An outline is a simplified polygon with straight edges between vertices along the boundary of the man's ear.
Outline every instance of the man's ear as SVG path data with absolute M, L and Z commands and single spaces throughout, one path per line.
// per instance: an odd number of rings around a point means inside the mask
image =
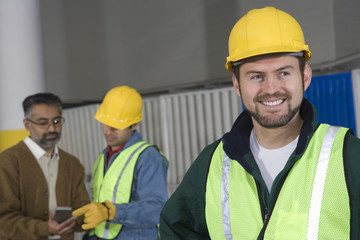
M 25 118 L 24 117 L 23 122 L 25 129 L 29 131 L 30 133 L 30 128 L 29 124 L 30 124 L 28 120 Z
M 234 73 L 232 77 L 233 84 L 236 94 L 240 97 L 241 97 L 240 90 L 239 82 Z
M 130 126 L 130 130 L 134 131 L 134 129 L 135 131 L 138 125 L 138 123 L 137 123 L 135 124 L 134 124 Z
M 304 93 L 309 86 L 311 82 L 312 78 L 312 72 L 311 67 L 307 64 L 305 64 L 304 71 Z

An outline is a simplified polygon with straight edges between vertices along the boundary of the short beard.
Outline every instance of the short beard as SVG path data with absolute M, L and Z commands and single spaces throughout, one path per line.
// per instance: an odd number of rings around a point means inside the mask
M 281 127 L 286 125 L 290 122 L 300 109 L 301 107 L 301 102 L 299 105 L 292 109 L 291 105 L 288 106 L 288 113 L 279 117 L 278 119 L 270 119 L 261 115 L 257 109 L 256 107 L 256 112 L 253 112 L 247 109 L 246 110 L 262 127 L 269 128 L 276 128 Z
M 45 149 L 54 147 L 59 141 L 61 136 L 60 135 L 58 132 L 53 132 L 45 134 L 44 134 L 41 139 L 36 137 L 36 135 L 34 134 L 32 134 L 33 138 L 34 141 L 40 146 Z M 55 139 L 50 141 L 45 139 L 48 134 L 56 134 L 56 138 Z

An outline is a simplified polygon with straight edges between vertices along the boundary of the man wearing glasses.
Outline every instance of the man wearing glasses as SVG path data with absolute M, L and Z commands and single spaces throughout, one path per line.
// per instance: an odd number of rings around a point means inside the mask
M 55 95 L 48 93 L 39 93 L 27 97 L 23 102 L 23 106 L 25 117 L 23 121 L 26 129 L 30 132 L 30 136 L 16 145 L 4 151 L 0 155 L 0 239 L 74 239 L 73 232 L 81 229 L 75 217 L 71 217 L 60 223 L 55 216 L 55 208 L 59 206 L 70 207 L 74 210 L 90 202 L 84 183 L 84 169 L 78 159 L 58 148 L 57 144 L 61 136 L 62 126 L 65 120 L 62 116 L 61 100 Z

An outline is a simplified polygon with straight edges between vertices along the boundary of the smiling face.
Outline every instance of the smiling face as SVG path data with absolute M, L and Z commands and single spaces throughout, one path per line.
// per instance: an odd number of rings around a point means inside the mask
M 247 62 L 240 66 L 239 71 L 239 81 L 233 75 L 233 83 L 237 93 L 241 97 L 246 110 L 251 114 L 254 123 L 266 128 L 275 128 L 285 126 L 295 117 L 300 117 L 299 110 L 303 99 L 304 93 L 311 81 L 311 70 L 309 66 L 305 64 L 304 77 L 302 75 L 297 57 L 292 56 L 279 56 L 281 57 L 267 58 L 251 62 Z

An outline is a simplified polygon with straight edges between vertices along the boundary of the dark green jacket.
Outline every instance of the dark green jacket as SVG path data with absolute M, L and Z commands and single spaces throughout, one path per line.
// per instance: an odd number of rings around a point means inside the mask
M 250 150 L 249 136 L 253 126 L 250 115 L 246 111 L 242 112 L 234 124 L 230 132 L 226 133 L 223 137 L 205 148 L 194 162 L 187 172 L 179 186 L 167 202 L 161 214 L 160 225 L 160 229 L 161 239 L 210 239 L 206 223 L 205 214 L 205 196 L 207 176 L 211 158 L 214 151 L 220 141 L 223 141 L 223 147 L 225 152 L 231 159 L 235 160 L 245 168 L 254 178 L 256 182 L 258 190 L 260 203 L 262 207 L 263 219 L 265 215 L 270 216 L 283 183 L 295 162 L 299 160 L 306 148 L 318 125 L 315 108 L 305 99 L 300 110 L 300 114 L 304 121 L 300 134 L 297 146 L 284 168 L 275 179 L 270 194 L 268 191 L 265 183 L 261 175 L 258 167 Z M 343 153 L 346 179 L 350 202 L 351 212 L 351 239 L 360 239 L 360 140 L 354 136 L 349 132 L 346 134 Z M 266 224 L 257 238 L 262 240 Z

